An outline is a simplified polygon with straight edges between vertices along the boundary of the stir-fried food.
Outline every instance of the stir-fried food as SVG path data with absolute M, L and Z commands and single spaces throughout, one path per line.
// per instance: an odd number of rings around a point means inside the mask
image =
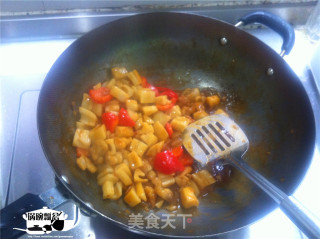
M 194 121 L 202 118 L 213 112 L 219 113 L 224 112 L 219 108 L 220 98 L 217 94 L 206 96 L 197 88 L 187 89 L 178 93 L 171 89 L 163 87 L 157 87 L 150 84 L 145 77 L 140 76 L 136 70 L 129 72 L 124 67 L 117 67 L 112 69 L 113 78 L 108 81 L 99 83 L 83 95 L 83 99 L 79 111 L 81 117 L 77 123 L 73 141 L 73 145 L 76 149 L 77 155 L 76 163 L 81 170 L 86 170 L 96 175 L 98 184 L 101 188 L 103 199 L 114 200 L 123 199 L 129 206 L 134 207 L 142 203 L 157 208 L 165 207 L 169 210 L 175 210 L 181 205 L 185 208 L 195 207 L 199 206 L 199 199 L 201 192 L 215 183 L 218 179 L 205 169 L 196 170 L 194 166 L 194 159 L 183 149 L 181 136 L 185 128 Z

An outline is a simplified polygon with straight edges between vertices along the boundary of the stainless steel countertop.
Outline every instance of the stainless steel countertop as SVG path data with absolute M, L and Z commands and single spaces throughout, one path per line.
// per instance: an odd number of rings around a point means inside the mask
M 60 54 L 78 37 L 89 30 L 101 24 L 128 15 L 126 14 L 111 14 L 100 16 L 72 16 L 68 24 L 77 23 L 74 27 L 78 27 L 77 31 L 70 33 L 66 27 L 60 27 L 63 31 L 59 33 L 59 25 L 64 18 L 42 19 L 44 24 L 48 23 L 55 28 L 38 37 L 32 36 L 32 29 L 25 35 L 19 35 L 19 31 L 25 27 L 32 26 L 32 21 L 24 25 L 22 19 L 16 21 L 6 22 L 6 27 L 2 24 L 1 28 L 6 30 L 7 38 L 0 44 L 0 75 L 1 109 L 0 113 L 1 151 L 1 175 L 0 180 L 1 208 L 28 192 L 38 194 L 51 188 L 54 184 L 54 175 L 43 154 L 37 134 L 35 113 L 39 91 L 44 78 L 51 66 Z M 316 46 L 311 44 L 306 37 L 302 27 L 296 27 L 296 43 L 290 55 L 284 58 L 300 78 L 308 94 L 315 113 L 317 133 L 313 160 L 305 178 L 294 194 L 294 196 L 317 216 L 320 217 L 320 189 L 314 187 L 315 182 L 320 182 L 320 96 L 319 91 L 309 70 L 309 62 L 313 55 Z M 278 209 L 237 235 L 233 238 L 304 238 L 301 233 L 281 211 Z M 81 238 L 85 236 L 89 238 L 96 238 L 103 235 L 107 235 L 111 238 L 118 238 L 125 235 L 129 238 L 134 236 L 82 214 L 80 225 L 68 234 L 62 234 Z M 279 53 L 282 40 L 279 36 L 267 29 L 252 29 L 248 31 L 268 44 L 272 48 Z M 206 10 L 202 14 L 233 22 L 236 15 L 240 16 L 252 9 L 243 9 L 230 17 L 218 12 Z M 71 201 L 60 207 L 60 210 L 71 211 L 75 206 Z M 284 13 L 284 9 L 274 9 L 272 11 Z M 310 8 L 306 8 L 305 13 L 310 12 Z M 288 16 L 293 16 L 292 11 Z M 39 25 L 39 19 L 35 23 Z M 36 34 L 39 29 L 33 31 Z

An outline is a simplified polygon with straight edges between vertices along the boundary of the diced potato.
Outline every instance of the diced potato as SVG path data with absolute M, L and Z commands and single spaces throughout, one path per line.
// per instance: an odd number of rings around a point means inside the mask
M 161 199 L 159 200 L 155 203 L 155 207 L 159 209 L 161 208 L 164 202 L 164 201 L 165 200 Z
M 130 151 L 135 151 L 140 157 L 144 154 L 148 147 L 146 144 L 141 141 L 134 138 L 131 143 L 130 146 Z
M 90 145 L 91 145 L 91 141 L 90 136 L 89 137 L 90 132 L 89 130 L 77 129 L 76 130 L 73 141 L 73 146 L 85 149 L 89 149 Z
M 200 90 L 197 88 L 193 88 L 188 95 L 189 100 L 194 101 L 196 101 L 196 99 L 199 95 L 200 97 Z
M 207 105 L 211 108 L 213 108 L 219 105 L 220 103 L 220 97 L 217 95 L 212 95 L 214 96 L 210 96 L 206 97 L 206 101 Z
M 141 124 L 141 128 L 137 131 L 137 135 L 148 134 L 153 134 L 154 132 L 154 127 L 152 125 L 145 122 L 142 122 Z
M 152 133 L 148 133 L 146 134 L 142 134 L 140 137 L 144 143 L 145 142 L 148 146 L 151 146 L 155 144 L 156 142 L 157 144 L 158 138 Z
M 125 77 L 126 77 L 128 72 L 126 68 L 122 67 L 113 67 L 111 70 L 112 74 L 115 79 L 121 79 Z
M 136 123 L 134 127 L 135 130 L 139 130 L 142 126 L 142 123 L 144 123 L 142 118 L 140 118 L 134 123 Z
M 132 184 L 133 183 L 131 177 L 132 179 L 132 175 L 130 170 L 127 164 L 123 163 L 122 163 L 118 165 L 117 165 L 115 169 L 115 175 L 122 181 L 124 185 L 128 186 Z
M 193 114 L 193 118 L 196 120 L 198 120 L 207 116 L 208 116 L 208 112 L 207 114 L 206 111 L 198 111 L 194 113 Z
M 130 166 L 132 169 L 136 169 L 142 166 L 143 164 L 141 157 L 138 155 L 136 151 L 133 151 L 127 155 L 127 157 L 129 161 Z
M 155 191 L 158 196 L 167 201 L 170 202 L 173 200 L 173 194 L 172 190 L 168 188 L 156 187 L 155 186 Z
M 200 190 L 196 183 L 192 180 L 189 180 L 189 186 L 193 188 L 194 192 L 194 193 L 197 197 L 200 193 Z
M 119 137 L 115 137 L 114 139 L 115 145 L 117 150 L 122 149 L 124 149 L 131 143 L 132 139 L 133 138 Z
M 154 188 L 150 186 L 145 186 L 144 189 L 146 194 L 147 200 L 150 204 L 152 208 L 155 206 L 156 200 L 156 196 Z
M 173 185 L 174 183 L 175 185 L 175 179 L 174 177 L 169 175 L 169 176 L 162 179 L 161 178 L 162 186 L 163 187 L 169 187 Z
M 148 180 L 149 179 L 144 178 L 140 178 L 145 176 L 145 174 L 142 170 L 138 168 L 138 169 L 135 170 L 134 175 L 134 181 L 135 183 L 142 182 L 147 182 Z
M 132 89 L 133 88 L 125 84 L 122 84 L 119 88 L 124 91 L 124 92 L 128 94 L 129 98 L 133 96 L 134 92 L 134 90 Z
M 90 110 L 98 116 L 101 117 L 102 114 L 104 109 L 104 104 L 100 104 L 94 103 L 92 105 L 92 110 Z
M 132 84 L 136 86 L 141 84 L 141 78 L 139 74 L 136 70 L 133 71 L 128 73 L 127 75 L 130 80 L 132 83 Z
M 105 154 L 106 154 L 109 148 L 108 144 L 103 140 L 95 140 L 91 147 L 90 148 L 90 153 L 91 157 L 95 164 L 99 164 L 103 163 Z
M 115 165 L 121 163 L 123 161 L 123 157 L 121 153 L 120 152 L 112 153 L 109 152 L 105 155 L 106 161 L 109 165 Z
M 90 128 L 93 128 L 79 121 L 77 122 L 76 123 L 76 128 L 81 129 L 90 130 Z
M 118 101 L 116 100 L 110 100 L 110 101 L 106 103 L 105 108 L 105 112 L 119 112 L 120 108 L 120 105 Z
M 192 174 L 192 178 L 197 184 L 200 188 L 201 189 L 202 189 L 216 182 L 216 181 L 212 175 L 206 170 L 202 170 L 196 173 Z
M 179 105 L 176 105 L 172 107 L 168 112 L 168 113 L 171 118 L 175 118 L 176 117 L 181 116 L 181 109 Z
M 137 183 L 136 184 L 136 192 L 140 199 L 144 201 L 147 201 L 146 195 L 142 184 L 143 183 L 139 182 Z
M 113 183 L 115 183 L 119 181 L 119 178 L 114 175 L 113 173 L 108 173 L 110 174 L 101 175 L 100 174 L 97 178 L 98 185 L 104 185 L 102 184 L 106 181 L 109 181 Z
M 166 105 L 171 103 L 172 102 L 168 99 L 167 95 L 160 95 L 162 96 L 157 96 L 155 100 L 156 105 Z
M 154 157 L 157 153 L 161 152 L 164 144 L 164 141 L 161 141 L 157 143 L 150 147 L 148 151 L 147 152 L 147 156 Z
M 129 99 L 127 100 L 126 101 L 126 106 L 127 110 L 138 111 L 139 109 L 139 108 L 138 104 L 136 100 Z
M 82 107 L 88 110 L 92 110 L 92 107 L 93 103 L 90 98 L 90 96 L 86 93 L 83 94 L 82 104 L 81 102 L 81 107 Z
M 97 170 L 97 168 L 92 162 L 89 158 L 85 157 L 87 169 L 90 171 L 88 172 L 95 173 Z
M 169 136 L 166 130 L 162 124 L 158 121 L 156 121 L 153 126 L 154 128 L 154 132 L 158 139 L 159 138 L 160 140 L 164 140 L 168 139 Z
M 199 204 L 199 202 L 197 198 L 194 193 L 194 191 L 192 187 L 185 187 L 180 190 L 180 196 L 182 205 L 184 208 L 197 207 Z
M 137 121 L 140 117 L 138 113 L 129 109 L 130 110 L 127 110 L 129 116 L 133 121 Z
M 103 85 L 106 87 L 110 89 L 114 86 L 115 86 L 116 80 L 114 77 L 113 79 L 112 79 L 108 82 L 105 84 Z
M 229 117 L 228 113 L 227 113 L 223 110 L 219 108 L 220 109 L 218 109 L 213 113 L 216 114 L 221 114 L 226 116 Z
M 145 115 L 149 116 L 157 112 L 158 110 L 158 108 L 154 105 L 150 105 L 152 106 L 146 106 L 142 107 L 142 111 Z
M 159 121 L 163 126 L 171 119 L 170 116 L 161 111 L 156 112 L 155 114 L 153 114 L 152 118 L 154 122 Z
M 85 171 L 87 168 L 85 157 L 81 156 L 82 157 L 77 158 L 76 162 L 78 166 L 81 170 Z
M 133 207 L 139 204 L 140 202 L 141 204 L 141 200 L 140 198 L 137 194 L 134 187 L 130 187 L 124 198 L 124 200 L 129 206 Z
M 152 89 L 142 88 L 139 93 L 139 99 L 140 103 L 145 104 L 150 104 L 155 103 L 156 98 L 155 95 L 155 91 L 151 90 Z
M 118 87 L 117 86 L 113 86 L 110 91 L 110 94 L 121 102 L 125 102 L 129 97 L 129 95 L 124 91 Z
M 134 132 L 132 127 L 124 126 L 117 126 L 115 129 L 115 136 L 120 137 L 130 137 L 134 136 Z
M 89 126 L 95 126 L 97 122 L 97 117 L 93 112 L 82 107 L 79 107 L 79 111 L 81 115 L 80 122 L 81 122 Z
M 116 149 L 115 142 L 113 138 L 109 138 L 111 139 L 106 139 L 105 142 L 107 143 L 108 147 L 109 154 L 110 153 L 114 154 L 116 153 Z
M 154 124 L 154 123 L 153 119 L 146 115 L 143 115 L 143 121 L 146 123 L 150 124 Z
M 112 182 L 111 181 L 108 181 L 104 182 L 104 183 L 102 187 L 103 195 L 103 199 L 111 198 L 114 194 L 114 187 Z
M 122 195 L 122 184 L 120 181 L 118 182 L 114 185 L 114 195 L 109 199 L 115 200 L 119 199 Z
M 180 116 L 175 118 L 171 121 L 171 125 L 174 130 L 181 132 L 183 132 L 186 127 L 191 123 L 191 120 L 189 118 Z
M 98 140 L 102 140 L 106 139 L 107 135 L 107 131 L 105 125 L 103 124 L 101 125 L 99 125 L 92 129 L 89 134 L 91 140 L 93 141 Z

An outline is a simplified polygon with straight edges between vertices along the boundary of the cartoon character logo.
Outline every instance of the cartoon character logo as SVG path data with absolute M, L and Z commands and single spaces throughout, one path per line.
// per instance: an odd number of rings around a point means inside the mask
M 47 208 L 48 207 L 43 207 L 42 209 L 31 211 L 24 214 L 22 216 L 26 221 L 26 229 L 16 228 L 12 228 L 18 230 L 25 231 L 29 234 L 38 235 L 51 233 L 53 231 L 67 231 L 73 228 L 80 222 L 76 219 L 72 220 L 66 220 L 68 215 L 61 211 L 52 210 Z

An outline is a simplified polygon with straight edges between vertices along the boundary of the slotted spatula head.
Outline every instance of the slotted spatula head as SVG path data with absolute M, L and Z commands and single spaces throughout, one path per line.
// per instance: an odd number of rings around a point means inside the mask
M 218 159 L 228 159 L 231 153 L 233 153 L 241 157 L 249 149 L 249 142 L 247 137 L 240 127 L 232 120 L 227 116 L 223 114 L 219 114 L 215 115 L 212 115 L 201 119 L 189 125 L 185 130 L 183 136 L 183 145 L 190 155 L 203 166 L 212 161 Z

